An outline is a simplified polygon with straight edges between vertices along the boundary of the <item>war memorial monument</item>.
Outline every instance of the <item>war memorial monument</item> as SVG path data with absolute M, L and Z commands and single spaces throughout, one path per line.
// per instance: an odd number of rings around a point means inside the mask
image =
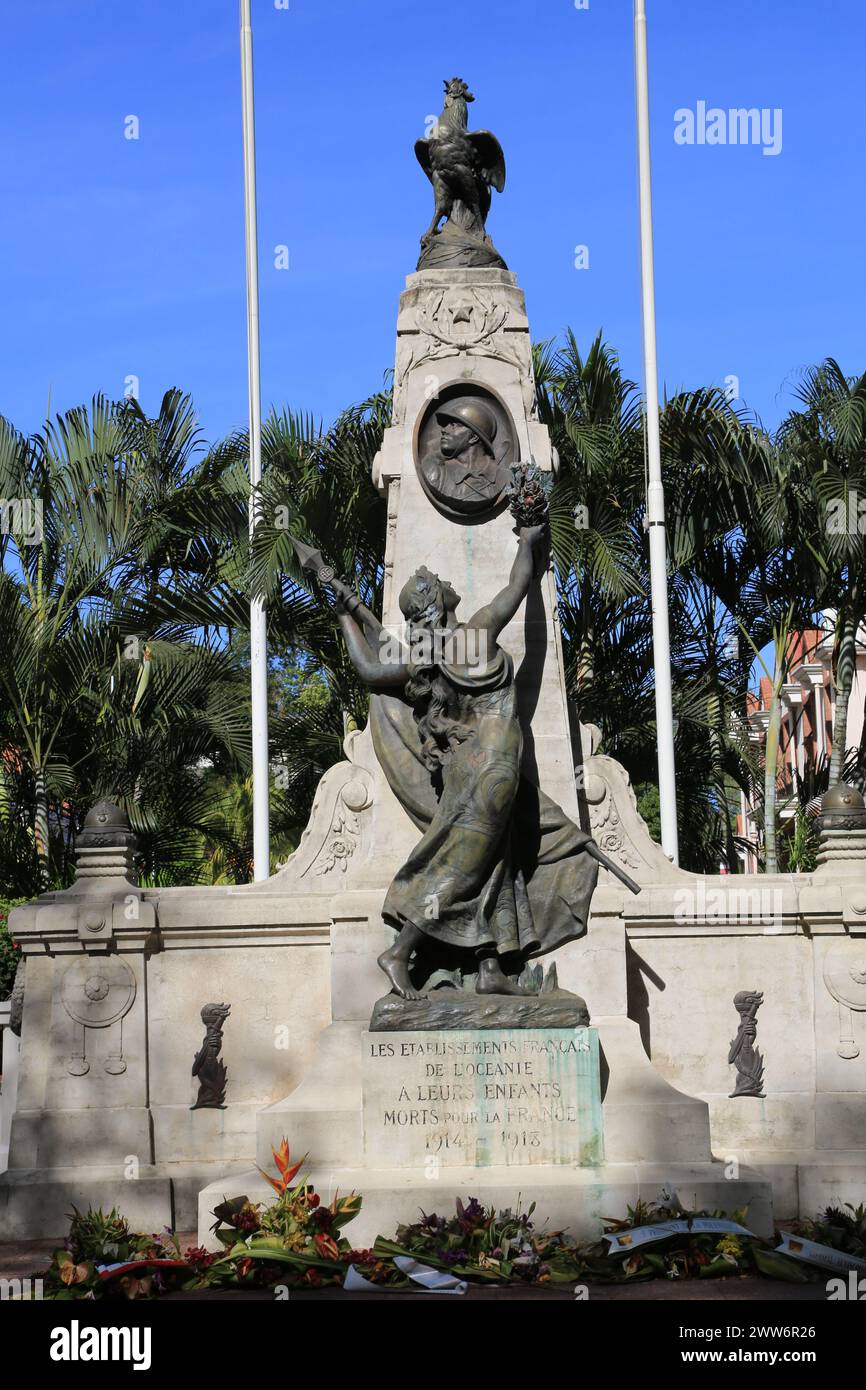
M 522 292 L 486 229 L 493 194 L 505 191 L 505 156 L 491 132 L 469 128 L 470 89 L 457 77 L 446 83 L 444 111 L 415 154 L 433 190 L 433 216 L 398 304 L 392 421 L 374 465 L 374 481 L 387 500 L 384 605 L 378 616 L 298 537 L 297 550 L 371 694 L 367 727 L 347 732 L 343 759 L 323 775 L 300 847 L 267 882 L 240 887 L 143 889 L 135 883 L 133 838 L 124 814 L 108 801 L 93 808 L 79 840 L 76 883 L 13 912 L 12 929 L 27 962 L 15 996 L 22 1056 L 7 1172 L 0 1177 L 0 1225 L 7 1237 L 57 1234 L 71 1205 L 117 1205 L 140 1230 L 195 1226 L 207 1242 L 213 1207 L 227 1197 L 268 1195 L 258 1171 L 285 1135 L 322 1193 L 357 1189 L 365 1198 L 353 1237 L 358 1243 L 462 1194 L 502 1208 L 528 1195 L 544 1217 L 582 1237 L 596 1234 L 600 1216 L 667 1191 L 691 1208 L 748 1209 L 751 1229 L 768 1234 L 776 1220 L 860 1198 L 866 1171 L 866 814 L 857 798 L 827 797 L 819 868 L 811 875 L 700 876 L 677 869 L 647 833 L 623 768 L 607 756 L 566 695 L 545 500 L 558 460 L 536 412 L 529 323 Z

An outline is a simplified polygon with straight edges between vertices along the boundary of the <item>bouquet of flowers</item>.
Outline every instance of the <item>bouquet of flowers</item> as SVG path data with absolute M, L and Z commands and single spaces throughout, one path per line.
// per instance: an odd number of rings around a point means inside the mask
M 288 1142 L 284 1137 L 279 1150 L 272 1150 L 279 1176 L 264 1175 L 277 1194 L 277 1200 L 267 1207 L 243 1197 L 224 1202 L 214 1209 L 216 1236 L 226 1248 L 225 1255 L 214 1260 L 195 1286 L 267 1286 L 278 1283 L 294 1286 L 342 1285 L 349 1265 L 363 1252 L 356 1252 L 339 1232 L 361 1209 L 361 1196 L 353 1192 L 343 1197 L 338 1195 L 326 1206 L 305 1177 L 297 1178 L 304 1160 L 292 1164 Z
M 176 1238 L 168 1229 L 162 1234 L 139 1234 L 131 1230 L 126 1219 L 114 1207 L 109 1213 L 91 1207 L 85 1214 L 74 1207 L 70 1216 L 70 1230 L 63 1246 L 54 1252 L 51 1265 L 42 1277 L 45 1298 L 64 1301 L 84 1298 L 119 1297 L 128 1298 L 155 1297 L 187 1285 L 214 1258 L 202 1249 L 190 1248 L 183 1254 Z
M 725 1212 L 683 1211 L 677 1204 L 656 1206 L 639 1199 L 634 1208 L 627 1207 L 627 1219 L 604 1218 L 605 1237 L 582 1249 L 581 1279 L 589 1283 L 624 1283 L 661 1277 L 671 1279 L 714 1278 L 733 1275 L 756 1274 L 795 1283 L 810 1282 L 810 1272 L 793 1260 L 769 1248 L 767 1243 L 745 1230 L 707 1230 L 705 1225 L 734 1224 L 744 1228 L 746 1212 L 734 1212 L 729 1220 Z M 607 1237 L 635 1232 L 646 1226 L 658 1227 L 651 1242 L 618 1249 Z M 699 1217 L 703 1223 L 700 1228 L 690 1229 Z
M 373 1248 L 373 1256 L 384 1261 L 399 1256 L 408 1256 L 436 1269 L 445 1270 L 470 1281 L 504 1283 L 525 1282 L 529 1283 L 574 1282 L 580 1275 L 580 1262 L 577 1247 L 562 1233 L 535 1229 L 531 1220 L 535 1207 L 534 1203 L 524 1212 L 483 1207 L 475 1197 L 465 1204 L 457 1198 L 455 1215 L 449 1218 L 422 1213 L 420 1222 L 398 1227 L 395 1240 L 378 1237 Z
M 269 1206 L 239 1196 L 216 1206 L 214 1231 L 224 1249 L 221 1255 L 196 1246 L 183 1251 L 171 1230 L 159 1235 L 136 1234 L 121 1213 L 73 1209 L 69 1234 L 42 1277 L 46 1299 L 155 1297 L 178 1289 L 343 1286 L 351 1266 L 366 1283 L 391 1288 L 417 1287 L 418 1270 L 404 1272 L 395 1261 L 401 1257 L 469 1282 L 506 1284 L 621 1283 L 657 1278 L 686 1279 L 752 1274 L 803 1284 L 823 1276 L 810 1267 L 809 1251 L 796 1260 L 747 1230 L 745 1213 L 685 1212 L 674 1199 L 655 1205 L 638 1200 L 625 1219 L 604 1218 L 605 1237 L 579 1246 L 562 1230 L 550 1231 L 533 1225 L 534 1202 L 525 1210 L 485 1208 L 477 1198 L 456 1202 L 453 1216 L 420 1213 L 420 1221 L 398 1227 L 394 1238 L 378 1237 L 371 1249 L 354 1249 L 341 1231 L 361 1209 L 361 1196 L 354 1192 L 324 1204 L 308 1179 L 299 1175 L 304 1161 L 292 1163 L 286 1138 L 274 1153 L 278 1177 L 263 1174 L 277 1195 Z M 794 1231 L 855 1259 L 866 1258 L 866 1207 L 829 1208 L 815 1221 L 797 1223 Z
M 508 499 L 511 513 L 519 527 L 528 527 L 543 524 L 548 520 L 549 506 L 549 498 L 553 485 L 553 480 L 551 475 L 542 471 L 532 460 L 529 464 L 515 464 L 511 466 L 511 481 L 505 489 L 505 495 Z
M 793 1224 L 794 1231 L 817 1243 L 858 1259 L 866 1259 L 866 1205 L 860 1204 L 855 1208 L 852 1203 L 845 1203 L 844 1207 L 829 1205 L 815 1220 L 803 1220 Z

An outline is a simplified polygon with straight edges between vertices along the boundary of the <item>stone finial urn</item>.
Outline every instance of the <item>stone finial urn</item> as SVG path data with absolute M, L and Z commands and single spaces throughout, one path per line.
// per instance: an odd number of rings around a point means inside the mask
M 817 861 L 819 872 L 828 872 L 831 866 L 834 872 L 863 872 L 866 867 L 866 802 L 857 788 L 844 784 L 837 784 L 829 789 L 822 799 L 819 821 L 820 833 L 820 847 Z
M 136 885 L 134 858 L 137 841 L 125 811 L 114 803 L 102 799 L 86 815 L 83 830 L 76 841 L 76 885 L 101 886 L 99 880 L 122 879 Z

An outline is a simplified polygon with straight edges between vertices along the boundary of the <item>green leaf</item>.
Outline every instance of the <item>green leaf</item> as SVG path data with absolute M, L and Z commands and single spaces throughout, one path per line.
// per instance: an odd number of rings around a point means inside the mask
M 808 1270 L 796 1261 L 774 1251 L 768 1251 L 755 1246 L 753 1252 L 756 1265 L 760 1272 L 768 1277 L 795 1284 L 802 1284 L 814 1282 Z

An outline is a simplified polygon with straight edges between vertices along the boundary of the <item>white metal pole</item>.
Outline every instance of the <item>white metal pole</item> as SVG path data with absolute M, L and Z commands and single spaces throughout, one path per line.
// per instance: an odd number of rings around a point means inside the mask
M 638 148 L 644 377 L 648 462 L 647 519 L 649 540 L 658 766 L 662 847 L 675 864 L 678 860 L 678 843 L 671 675 L 664 496 L 661 472 L 655 309 L 647 47 L 647 28 L 645 0 L 635 0 L 634 15 L 635 49 L 635 72 Z
M 240 34 L 242 90 L 245 211 L 250 467 L 250 496 L 249 523 L 251 538 L 262 508 L 258 492 L 261 479 L 261 414 L 260 359 L 255 142 L 251 0 L 240 0 Z M 270 871 L 269 820 L 268 686 L 266 610 L 262 598 L 252 598 L 250 607 L 254 877 L 256 881 L 268 879 Z

